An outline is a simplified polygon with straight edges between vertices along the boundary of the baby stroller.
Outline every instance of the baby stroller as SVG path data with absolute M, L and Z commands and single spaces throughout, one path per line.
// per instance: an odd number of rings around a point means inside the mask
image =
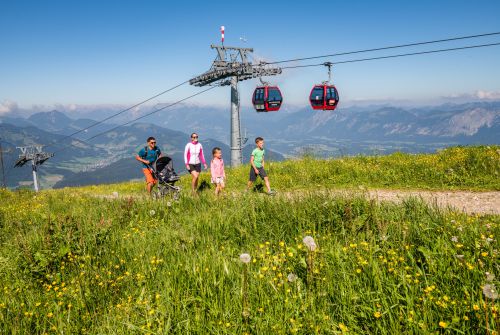
M 180 195 L 180 187 L 175 186 L 175 182 L 177 182 L 180 178 L 176 173 L 173 168 L 173 163 L 171 158 L 167 156 L 162 156 L 156 160 L 152 167 L 152 172 L 154 176 L 158 181 L 158 186 L 156 191 L 152 193 L 153 197 L 157 199 L 160 199 L 167 195 L 171 195 L 174 200 L 178 199 Z

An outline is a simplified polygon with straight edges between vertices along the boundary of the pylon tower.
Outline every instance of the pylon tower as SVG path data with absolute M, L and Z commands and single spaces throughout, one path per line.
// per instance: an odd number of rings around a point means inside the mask
M 248 55 L 253 52 L 253 48 L 245 48 L 211 45 L 211 48 L 217 50 L 217 56 L 210 69 L 206 72 L 192 79 L 188 82 L 192 85 L 197 86 L 216 85 L 220 86 L 231 85 L 231 90 L 230 94 L 231 102 L 230 114 L 231 126 L 230 144 L 231 150 L 231 167 L 239 166 L 242 162 L 242 156 L 241 152 L 243 139 L 241 135 L 240 104 L 238 88 L 238 82 L 249 79 L 254 78 L 277 75 L 283 72 L 281 68 L 267 66 L 265 63 L 253 64 L 248 60 Z
M 31 160 L 32 166 L 34 189 L 36 193 L 39 191 L 38 178 L 37 174 L 38 166 L 43 164 L 47 160 L 55 155 L 52 153 L 47 153 L 42 151 L 43 146 L 39 145 L 35 146 L 16 147 L 21 150 L 22 154 L 19 155 L 19 159 L 15 162 L 15 167 L 21 167 Z

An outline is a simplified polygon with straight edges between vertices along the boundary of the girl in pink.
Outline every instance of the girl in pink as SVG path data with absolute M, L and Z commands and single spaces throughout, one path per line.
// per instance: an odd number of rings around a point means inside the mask
M 210 168 L 211 174 L 211 181 L 216 185 L 215 194 L 218 196 L 220 192 L 224 189 L 225 185 L 225 180 L 224 161 L 223 163 L 221 148 L 215 147 L 212 151 L 213 158 L 211 162 Z
M 202 145 L 198 141 L 198 134 L 192 132 L 191 137 L 191 142 L 187 143 L 184 153 L 184 159 L 186 167 L 189 172 L 192 176 L 192 181 L 191 185 L 193 194 L 195 195 L 198 184 L 198 178 L 201 171 L 201 164 L 203 163 L 205 171 L 207 169 L 207 165 L 203 153 L 203 149 Z

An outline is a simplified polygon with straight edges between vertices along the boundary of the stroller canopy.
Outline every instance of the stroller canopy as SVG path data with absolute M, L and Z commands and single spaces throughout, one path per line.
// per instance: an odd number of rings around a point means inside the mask
M 156 172 L 160 172 L 164 170 L 168 165 L 169 169 L 169 170 L 173 170 L 173 165 L 172 160 L 173 159 L 168 156 L 162 156 L 156 160 L 155 165 L 154 167 Z

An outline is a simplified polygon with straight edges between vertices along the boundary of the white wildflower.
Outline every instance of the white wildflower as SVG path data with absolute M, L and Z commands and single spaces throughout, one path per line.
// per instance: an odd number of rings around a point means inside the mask
M 313 237 L 309 236 L 305 236 L 303 240 L 303 242 L 310 251 L 312 251 L 316 250 L 317 246 L 315 242 Z
M 171 207 L 172 205 L 173 204 L 169 201 L 166 203 L 167 207 Z
M 496 300 L 498 297 L 498 293 L 494 284 L 485 284 L 483 288 L 483 293 L 485 297 L 491 300 Z
M 248 253 L 245 253 L 241 254 L 239 258 L 240 258 L 240 261 L 246 264 L 250 262 L 251 261 L 251 257 Z
M 486 281 L 491 282 L 495 279 L 495 275 L 491 273 L 487 272 L 485 273 L 486 277 Z
M 298 277 L 294 274 L 293 273 L 289 273 L 287 277 L 287 280 L 290 282 L 294 282 L 296 281 Z
M 457 243 L 458 241 L 458 237 L 457 236 L 453 236 L 451 239 L 452 242 Z
M 150 210 L 149 214 L 152 216 L 154 216 L 156 214 L 155 210 L 151 209 L 153 210 Z

